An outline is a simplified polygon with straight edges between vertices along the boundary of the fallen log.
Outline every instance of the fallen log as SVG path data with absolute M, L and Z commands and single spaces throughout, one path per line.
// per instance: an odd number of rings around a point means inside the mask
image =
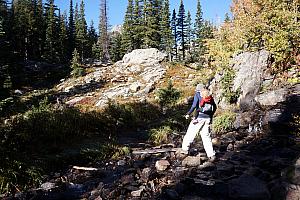
M 73 169 L 79 170 L 90 171 L 99 171 L 99 169 L 98 168 L 86 167 L 73 166 Z
M 135 150 L 131 153 L 134 154 L 153 154 L 162 153 L 171 152 L 175 152 L 181 149 L 179 148 L 164 148 L 162 149 L 149 149 L 139 150 Z

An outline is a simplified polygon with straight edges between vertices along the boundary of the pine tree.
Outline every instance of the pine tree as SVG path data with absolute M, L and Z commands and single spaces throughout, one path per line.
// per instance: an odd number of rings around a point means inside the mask
M 212 22 L 205 20 L 203 28 L 203 36 L 205 40 L 208 39 L 212 39 L 213 37 L 213 32 L 215 28 Z M 205 46 L 205 51 L 207 51 L 207 49 Z
M 58 51 L 59 55 L 59 59 L 61 63 L 66 63 L 68 60 L 68 51 L 67 47 L 68 43 L 67 26 L 66 17 L 67 19 L 66 13 L 62 14 L 64 15 L 60 15 L 59 22 L 59 27 L 60 29 L 59 34 Z
M 148 48 L 152 47 L 153 48 L 159 48 L 161 40 L 160 23 L 160 15 L 159 17 L 160 11 L 159 13 L 160 5 L 160 1 L 158 0 L 150 0 L 143 6 L 146 6 L 146 10 L 145 8 L 146 14 L 146 25 L 145 30 L 144 47 Z
M 85 5 L 83 0 L 81 0 L 80 6 L 80 10 L 78 12 L 78 4 L 76 4 L 75 9 L 75 19 L 76 37 L 76 48 L 80 55 L 82 62 L 85 57 L 85 50 L 88 42 L 87 29 L 87 24 L 85 18 Z
M 0 36 L 1 40 L 4 34 L 3 23 L 3 19 L 0 15 Z
M 33 45 L 32 45 L 34 38 L 34 14 L 33 5 L 31 1 L 29 0 L 24 0 L 22 1 L 14 1 L 12 7 L 13 13 L 12 20 L 13 18 L 12 25 L 12 40 L 13 48 L 17 54 L 19 58 L 27 60 L 31 58 L 32 54 L 31 49 L 32 51 Z
M 110 48 L 110 53 L 112 61 L 114 62 L 118 61 L 122 59 L 122 53 L 121 49 L 122 35 L 119 33 L 114 33 L 112 37 Z
M 186 60 L 185 59 L 186 43 L 187 31 L 186 17 L 185 10 L 183 2 L 183 0 L 181 0 L 181 1 L 178 13 L 177 20 L 177 24 L 178 30 L 177 30 L 179 42 L 180 42 L 182 54 L 182 60 Z
M 195 31 L 195 36 L 197 40 L 201 40 L 202 38 L 202 31 L 204 22 L 203 18 L 203 14 L 201 6 L 200 0 L 198 0 L 197 3 L 197 9 L 195 21 L 194 27 Z M 197 42 L 200 43 L 200 41 Z
M 98 35 L 97 34 L 94 26 L 94 22 L 92 21 L 91 20 L 90 26 L 88 30 L 88 46 L 87 53 L 86 53 L 89 58 L 98 58 L 93 56 L 93 45 L 96 44 L 98 39 Z
M 4 21 L 7 20 L 8 17 L 7 12 L 8 9 L 5 1 L 1 0 L 0 1 L 0 40 L 2 36 L 3 37 L 5 33 L 4 28 Z
M 46 23 L 47 27 L 46 29 L 46 33 L 45 48 L 44 57 L 47 61 L 54 62 L 56 61 L 56 54 L 55 49 L 57 44 L 55 43 L 57 42 L 56 39 L 55 35 L 56 33 L 56 23 L 55 14 L 54 0 L 48 0 L 47 3 L 49 6 L 50 7 L 46 9 L 46 14 L 47 18 Z
M 73 0 L 70 0 L 69 14 L 68 27 L 68 42 L 69 50 L 68 48 L 69 54 L 70 58 L 71 57 L 73 50 L 74 52 L 75 44 L 75 30 L 74 13 L 73 4 Z
M 172 32 L 170 23 L 171 23 L 170 19 L 169 0 L 165 0 L 164 3 L 164 5 L 162 11 L 161 29 L 162 36 L 161 41 L 161 49 L 162 49 L 169 53 L 169 60 L 171 60 L 172 46 Z
M 177 25 L 176 25 L 177 23 L 176 12 L 174 8 L 171 21 L 171 27 L 173 39 L 172 45 L 173 43 L 173 48 L 175 52 L 175 59 L 178 59 L 177 42 L 177 39 L 178 41 L 177 36 L 178 36 L 177 31 Z
M 192 23 L 191 14 L 189 10 L 188 12 L 186 21 L 187 27 L 187 46 L 189 55 L 191 60 L 189 61 L 193 61 L 194 60 L 192 55 L 191 54 L 191 47 L 193 39 L 193 32 Z
M 103 52 L 101 48 L 102 48 L 102 45 L 98 42 L 100 42 L 99 38 L 96 43 L 93 44 L 92 49 L 92 56 L 94 59 L 98 59 L 102 57 L 102 54 Z
M 76 48 L 75 48 L 72 55 L 71 68 L 72 69 L 71 74 L 74 77 L 78 77 L 84 75 L 84 70 L 81 66 L 80 61 L 81 59 L 79 54 Z
M 133 21 L 134 23 L 132 24 L 133 34 L 133 47 L 134 49 L 138 49 L 141 48 L 143 41 L 143 36 L 145 25 L 144 27 L 143 15 L 142 11 L 141 4 L 140 0 L 135 0 L 133 16 Z
M 37 58 L 40 59 L 43 54 L 44 43 L 45 39 L 45 25 L 44 12 L 42 0 L 37 0 L 35 12 L 35 19 L 36 25 L 35 23 L 36 30 L 36 34 L 35 39 L 34 39 L 36 43 L 34 48 L 36 49 L 36 53 L 35 53 Z
M 107 1 L 105 0 L 101 0 L 100 7 L 100 15 L 99 34 L 99 43 L 103 46 L 101 47 L 102 53 L 102 57 L 100 58 L 103 62 L 107 62 L 110 61 L 109 48 L 109 44 L 108 25 L 108 18 L 107 9 L 108 11 Z
M 197 5 L 197 9 L 195 21 L 194 27 L 195 35 L 195 49 L 193 53 L 194 54 L 195 54 L 194 56 L 199 58 L 198 60 L 202 57 L 206 50 L 204 45 L 204 41 L 205 37 L 204 35 L 205 23 L 203 19 L 203 14 L 201 6 L 200 0 L 198 0 Z
M 0 16 L 0 45 L 1 47 L 5 46 L 6 41 L 5 40 L 5 34 L 4 30 L 3 21 L 4 21 L 2 16 Z M 4 58 L 5 58 L 4 55 L 5 57 L 4 53 L 5 53 L 1 48 L 0 51 L 0 74 L 1 74 L 2 74 L 1 71 L 2 64 L 4 64 L 5 63 Z M 1 79 L 1 75 L 0 76 L 0 80 Z M 1 87 L 1 83 L 0 81 L 0 85 Z
M 224 22 L 227 23 L 231 22 L 231 20 L 228 13 L 226 13 L 225 16 Z
M 133 18 L 133 0 L 128 0 L 127 11 L 126 9 L 125 17 L 123 25 L 122 42 L 122 54 L 128 53 L 134 49 L 134 38 L 133 34 L 132 25 L 134 23 Z
M 11 55 L 11 53 L 9 47 L 9 41 L 8 34 L 9 28 L 8 24 L 9 20 L 8 11 L 8 7 L 6 1 L 4 1 L 0 0 L 0 51 L 0 98 L 5 97 L 9 94 L 9 89 L 11 88 L 12 84 L 11 74 L 10 71 L 11 67 L 9 66 L 9 62 Z

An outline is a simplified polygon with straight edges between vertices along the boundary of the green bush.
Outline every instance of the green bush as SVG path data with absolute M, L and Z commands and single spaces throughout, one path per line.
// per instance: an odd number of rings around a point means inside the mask
M 218 116 L 213 119 L 212 128 L 215 133 L 218 134 L 228 131 L 229 131 L 233 128 L 233 124 L 236 118 L 236 114 L 232 112 L 227 111 Z
M 10 97 L 5 99 L 1 101 L 0 102 L 0 111 L 1 113 L 6 109 L 12 105 L 13 105 L 14 101 L 13 97 Z
M 158 119 L 161 113 L 158 107 L 152 104 L 137 102 L 136 103 L 120 104 L 111 101 L 104 111 L 108 116 L 110 116 L 111 120 L 118 125 L 119 128 L 135 128 L 140 126 L 144 126 L 154 120 Z
M 151 129 L 149 133 L 150 135 L 150 141 L 152 141 L 155 145 L 159 145 L 164 143 L 168 143 L 170 135 L 171 135 L 173 131 L 172 130 L 169 126 L 163 126 L 157 129 Z
M 85 69 L 80 67 L 76 67 L 78 68 L 73 69 L 71 73 L 72 76 L 76 78 L 77 77 L 84 76 L 85 74 Z
M 238 98 L 240 94 L 240 90 L 234 91 L 233 88 L 233 81 L 235 76 L 235 72 L 231 69 L 226 69 L 224 73 L 223 77 L 221 81 L 222 93 L 222 95 L 228 103 L 236 103 Z
M 114 149 L 114 154 L 110 157 L 113 159 L 119 159 L 124 156 L 128 156 L 130 154 L 131 150 L 129 147 L 125 146 L 123 147 L 118 147 Z
M 173 87 L 173 85 L 171 81 L 169 80 L 167 88 L 163 88 L 158 90 L 158 101 L 161 107 L 168 106 L 174 106 L 179 99 L 181 95 L 180 91 Z
M 73 57 L 71 62 L 71 66 L 72 70 L 71 74 L 73 77 L 77 77 L 82 76 L 85 74 L 85 70 L 81 67 L 80 61 L 80 57 L 78 52 L 77 49 L 74 49 L 73 53 Z

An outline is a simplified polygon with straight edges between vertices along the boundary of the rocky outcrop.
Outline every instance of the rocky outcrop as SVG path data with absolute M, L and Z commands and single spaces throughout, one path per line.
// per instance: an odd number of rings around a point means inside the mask
M 238 104 L 243 110 L 251 110 L 256 104 L 255 97 L 260 93 L 261 87 L 265 87 L 266 85 L 271 84 L 272 80 L 274 77 L 270 75 L 267 69 L 268 65 L 269 55 L 270 55 L 266 50 L 262 50 L 257 52 L 245 52 L 237 55 L 232 59 L 231 63 L 232 67 L 235 72 L 235 76 L 233 82 L 233 92 L 239 93 Z M 216 74 L 214 78 L 210 81 L 209 86 L 210 89 L 214 94 L 221 108 L 226 108 L 229 106 L 222 97 L 222 92 L 221 81 L 224 75 L 221 71 L 220 73 Z
M 269 53 L 263 50 L 256 52 L 247 52 L 240 54 L 233 58 L 233 69 L 237 72 L 233 82 L 233 87 L 234 91 L 240 90 L 240 94 L 239 101 L 240 106 L 248 108 L 248 107 L 252 108 L 255 103 L 254 98 L 258 93 L 263 82 L 265 78 L 271 76 L 267 72 L 268 61 L 269 57 Z
M 137 49 L 132 51 L 132 52 L 125 55 L 124 55 L 123 59 L 115 64 L 117 66 L 124 65 L 122 66 L 128 67 L 136 65 L 143 65 L 147 66 L 157 64 L 162 61 L 164 60 L 167 55 L 154 48 L 149 48 L 151 49 Z
M 125 55 L 122 60 L 116 63 L 112 66 L 111 71 L 111 80 L 115 80 L 115 82 L 119 82 L 115 78 L 121 74 L 124 76 L 122 83 L 114 87 L 103 90 L 101 95 L 96 104 L 96 106 L 103 106 L 111 99 L 118 97 L 125 98 L 136 98 L 142 101 L 147 97 L 148 93 L 154 89 L 156 83 L 163 78 L 166 72 L 166 68 L 159 63 L 167 56 L 163 53 L 153 48 L 151 49 L 137 49 L 130 53 Z
M 64 81 L 56 87 L 58 91 L 61 91 L 62 96 L 69 96 L 65 102 L 69 105 L 75 105 L 88 97 L 89 97 L 89 102 L 94 102 L 94 106 L 101 107 L 105 106 L 110 101 L 108 100 L 116 98 L 129 99 L 135 99 L 140 101 L 144 101 L 150 92 L 154 89 L 156 84 L 163 78 L 166 72 L 166 67 L 160 64 L 165 59 L 166 55 L 156 49 L 152 48 L 150 49 L 139 49 L 135 50 L 130 53 L 125 55 L 122 60 L 111 66 L 105 66 L 101 65 L 101 67 L 93 68 L 92 72 L 88 73 L 83 77 L 73 79 L 73 78 Z M 109 88 L 105 86 L 109 84 Z
M 287 88 L 282 88 L 280 89 L 271 91 L 258 95 L 255 97 L 255 101 L 259 103 L 260 105 L 265 106 L 273 106 L 279 103 L 285 102 L 288 94 L 288 92 Z

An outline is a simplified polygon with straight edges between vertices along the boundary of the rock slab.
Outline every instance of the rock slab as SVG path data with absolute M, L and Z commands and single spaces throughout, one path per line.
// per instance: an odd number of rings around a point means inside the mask
M 265 183 L 259 179 L 255 177 L 250 175 L 244 174 L 238 178 L 234 179 L 229 182 L 229 196 L 231 199 L 242 200 L 268 200 L 271 198 L 269 192 Z

